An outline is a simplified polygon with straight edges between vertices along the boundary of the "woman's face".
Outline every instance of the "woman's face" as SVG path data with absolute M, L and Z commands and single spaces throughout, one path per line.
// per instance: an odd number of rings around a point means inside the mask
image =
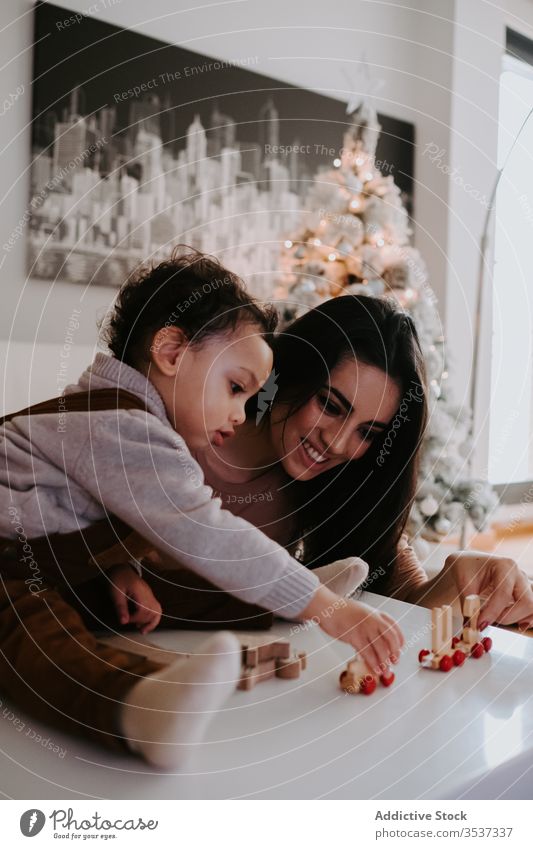
M 289 407 L 280 403 L 274 404 L 271 416 L 271 434 L 274 447 L 286 472 L 295 479 L 308 480 L 336 466 L 362 457 L 378 434 L 388 428 L 400 405 L 401 389 L 397 380 L 391 378 L 381 369 L 358 361 L 351 357 L 339 364 L 331 371 L 329 384 L 325 385 L 322 390 L 288 418 Z

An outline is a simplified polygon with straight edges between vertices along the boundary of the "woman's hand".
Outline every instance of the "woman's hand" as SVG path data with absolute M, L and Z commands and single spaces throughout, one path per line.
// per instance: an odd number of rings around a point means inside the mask
M 512 559 L 479 552 L 464 551 L 452 554 L 446 560 L 445 568 L 450 570 L 460 594 L 461 603 L 468 594 L 476 594 L 482 596 L 482 606 L 479 618 L 480 630 L 493 623 L 505 625 L 517 624 L 523 629 L 533 626 L 533 592 L 530 580 Z
M 328 635 L 350 644 L 361 656 L 371 671 L 379 676 L 389 669 L 390 665 L 398 662 L 404 639 L 402 632 L 394 620 L 385 613 L 381 613 L 365 604 L 342 598 L 321 585 L 317 590 L 311 602 L 301 615 L 303 619 L 311 619 L 317 622 Z
M 155 629 L 160 622 L 162 609 L 149 586 L 135 571 L 131 566 L 124 564 L 113 566 L 108 572 L 111 584 L 110 591 L 120 624 L 124 625 L 133 623 L 137 625 L 139 632 L 144 635 Z M 135 604 L 135 610 L 132 614 L 128 607 L 129 599 Z

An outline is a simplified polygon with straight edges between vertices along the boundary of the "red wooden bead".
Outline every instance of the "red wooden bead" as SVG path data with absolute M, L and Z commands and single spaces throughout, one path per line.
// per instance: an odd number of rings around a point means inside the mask
M 376 680 L 372 676 L 368 675 L 360 682 L 360 690 L 363 694 L 368 695 L 372 694 L 375 690 L 377 685 L 376 684 Z
M 456 648 L 454 647 L 460 642 L 460 638 L 456 636 L 452 638 L 452 648 Z
M 485 650 L 485 652 L 489 652 L 491 650 L 493 643 L 491 638 L 490 637 L 486 637 L 481 640 L 483 646 Z
M 423 649 L 419 652 L 418 658 L 419 662 L 422 662 L 424 658 L 430 654 L 429 650 Z
M 453 657 L 453 662 L 455 666 L 461 666 L 464 662 L 466 658 L 466 654 L 461 650 L 458 649 L 454 652 Z
M 439 667 L 442 671 L 447 672 L 452 668 L 453 664 L 452 658 L 448 655 L 444 655 L 440 660 Z
M 382 674 L 381 678 L 381 682 L 383 686 L 388 687 L 393 683 L 395 679 L 395 675 L 393 671 L 389 669 L 388 673 L 386 673 Z
M 480 658 L 485 652 L 484 646 L 482 644 L 478 642 L 472 648 L 471 652 L 471 656 L 475 658 Z

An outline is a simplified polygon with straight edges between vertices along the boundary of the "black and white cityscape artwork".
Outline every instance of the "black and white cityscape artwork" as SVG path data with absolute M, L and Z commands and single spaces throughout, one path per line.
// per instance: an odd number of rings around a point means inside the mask
M 137 263 L 166 256 L 174 245 L 184 243 L 213 254 L 244 277 L 259 297 L 272 289 L 280 246 L 297 222 L 306 194 L 317 171 L 330 166 L 342 145 L 343 134 L 350 121 L 344 102 L 261 75 L 261 56 L 242 55 L 224 61 L 195 53 L 45 2 L 36 3 L 35 14 L 29 269 L 30 277 L 94 285 L 119 286 Z M 413 125 L 379 115 L 383 129 L 375 158 L 394 166 L 394 176 L 408 204 L 411 196 L 414 134 Z

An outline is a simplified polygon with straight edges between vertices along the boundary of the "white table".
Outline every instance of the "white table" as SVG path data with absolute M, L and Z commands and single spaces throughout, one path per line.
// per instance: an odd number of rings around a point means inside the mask
M 198 749 L 193 769 L 182 775 L 159 774 L 136 759 L 111 755 L 100 749 L 34 723 L 29 717 L 22 717 L 30 726 L 68 750 L 62 759 L 31 740 L 0 714 L 1 789 L 6 798 L 68 799 L 297 798 L 454 798 L 461 785 L 487 779 L 494 767 L 500 766 L 507 787 L 516 755 L 522 774 L 529 755 L 533 764 L 532 660 L 533 640 L 510 632 L 488 629 L 495 642 L 491 654 L 445 674 L 419 668 L 417 660 L 419 648 L 430 647 L 429 610 L 366 593 L 364 600 L 396 616 L 406 637 L 407 648 L 396 670 L 396 681 L 390 689 L 379 687 L 372 696 L 347 696 L 338 689 L 338 675 L 352 653 L 346 645 L 331 642 L 314 625 L 290 637 L 295 647 L 309 652 L 308 671 L 297 681 L 270 680 L 249 692 L 236 692 L 212 723 L 207 740 Z M 207 635 L 196 632 L 157 632 L 149 638 L 163 647 L 191 649 Z M 288 636 L 293 625 L 277 623 L 274 632 Z

